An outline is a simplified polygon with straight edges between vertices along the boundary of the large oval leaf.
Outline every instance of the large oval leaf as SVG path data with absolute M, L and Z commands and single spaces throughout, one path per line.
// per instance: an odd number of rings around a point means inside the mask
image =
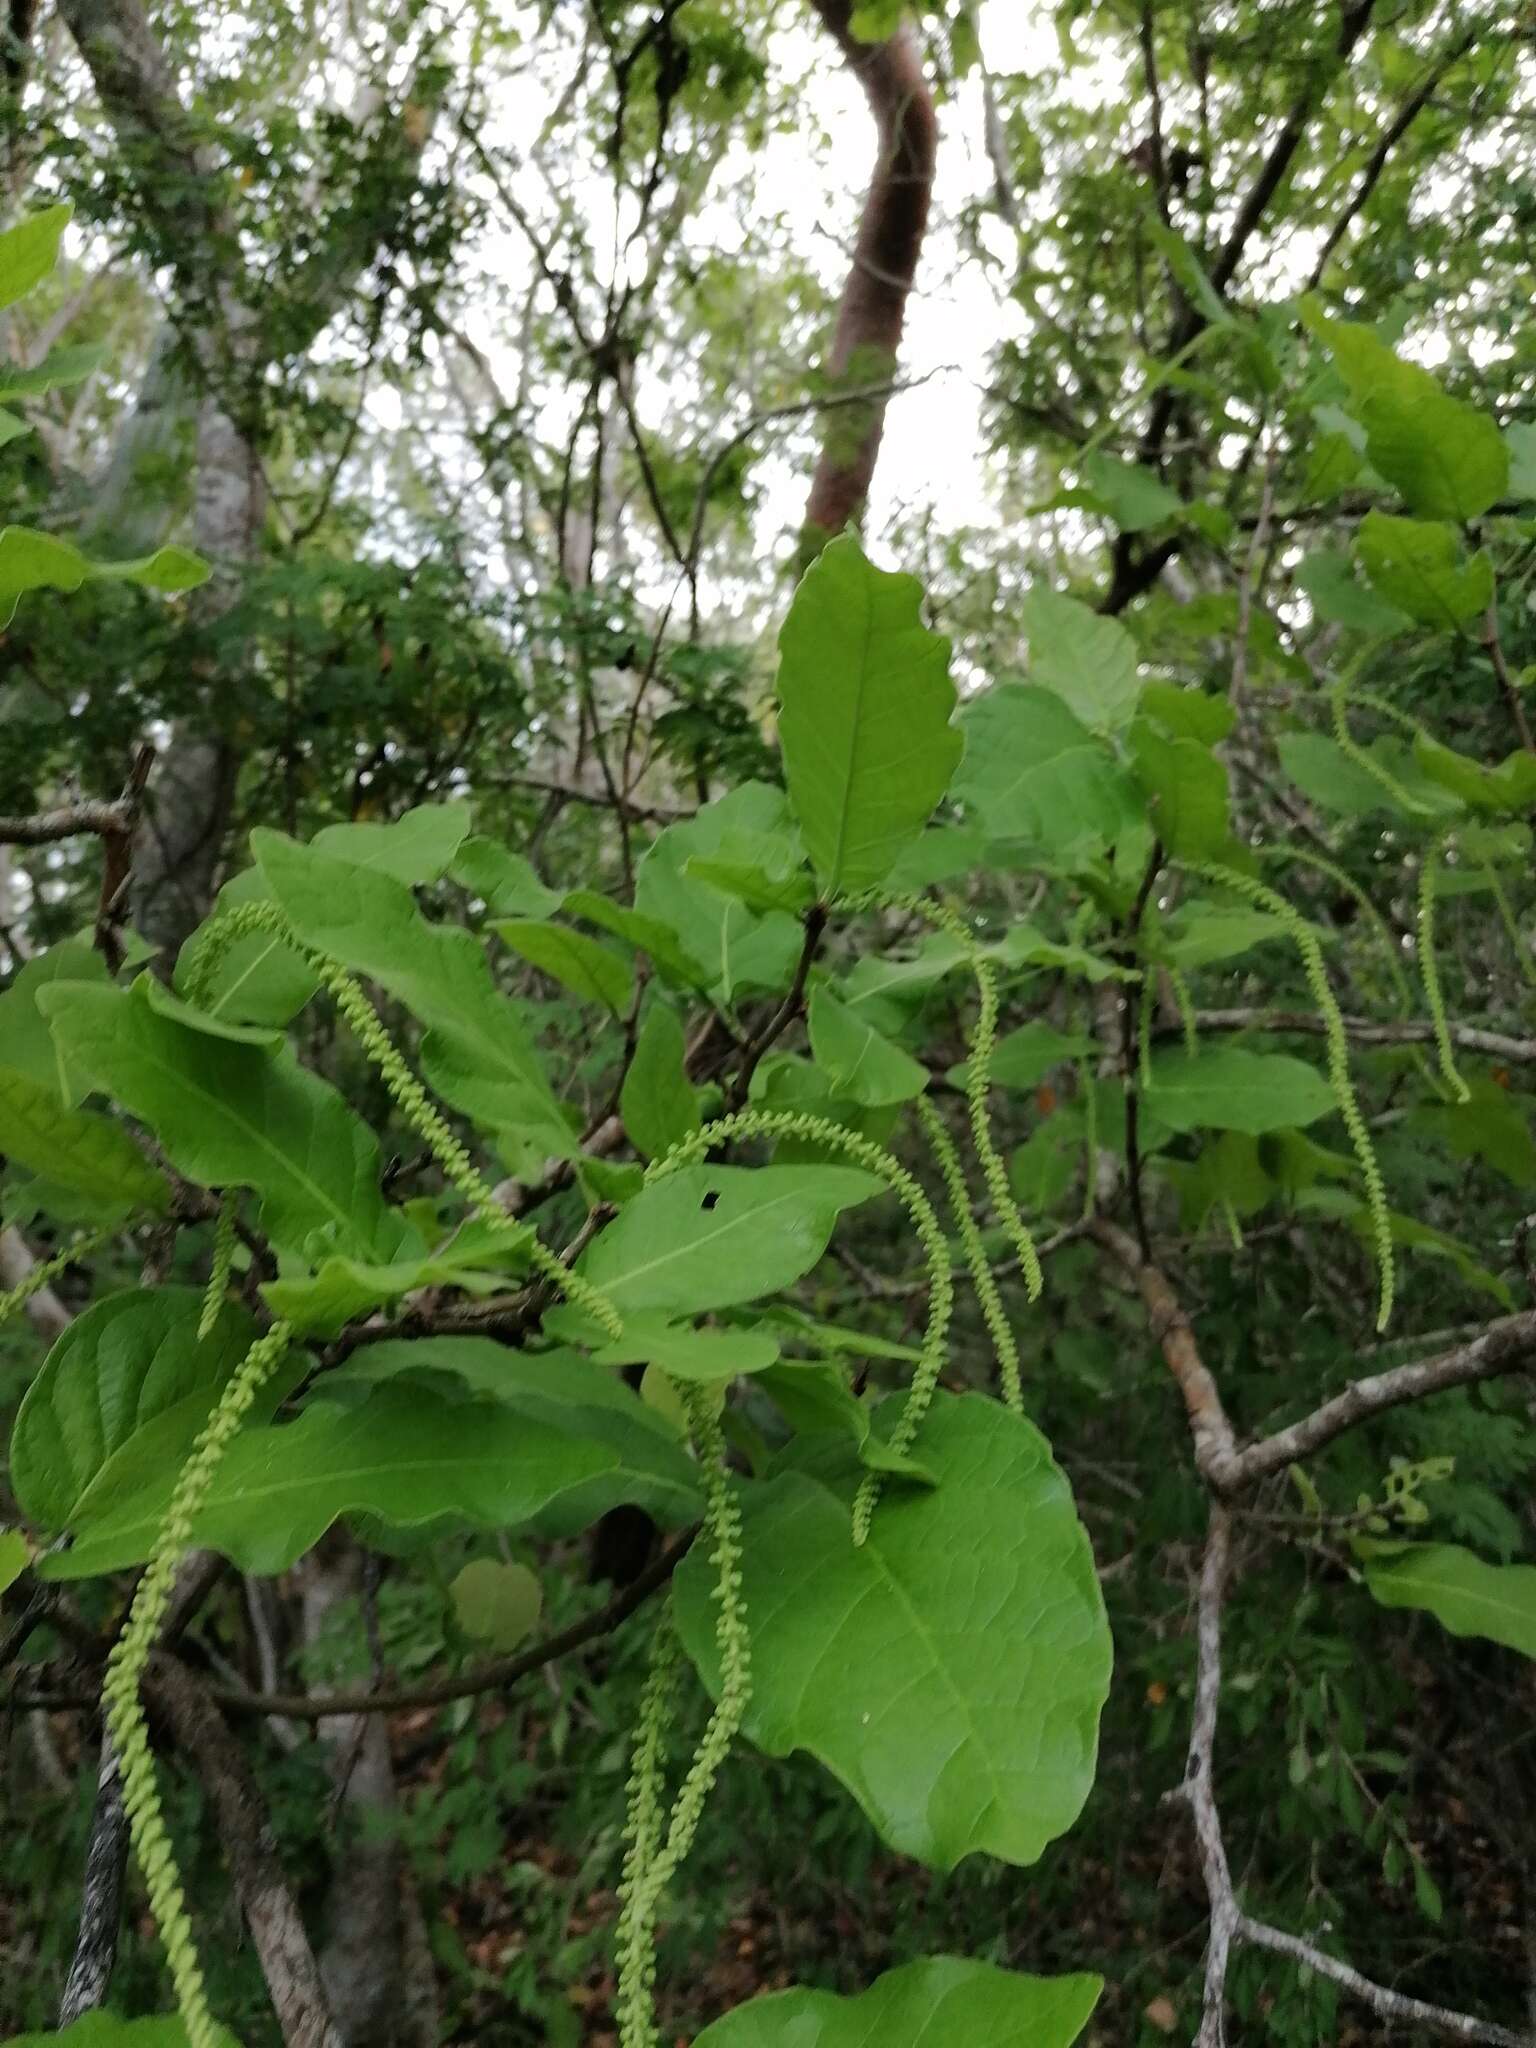
M 883 882 L 902 848 L 916 838 L 946 790 L 960 756 L 963 739 L 951 720 L 956 696 L 948 674 L 950 642 L 921 624 L 921 585 L 912 577 L 873 568 L 851 534 L 832 540 L 801 581 L 780 635 L 779 732 L 790 799 L 823 890 L 829 896 L 856 895 Z
M 1008 1971 L 984 1962 L 944 1956 L 920 1959 L 885 1974 L 856 1998 L 797 1988 L 751 2001 L 704 2030 L 694 2048 L 867 2048 L 876 2041 L 886 2048 L 1025 2048 L 1070 2048 L 1086 2024 L 1102 1990 L 1102 1980 L 1089 1974 L 1049 1979 Z
M 1363 1544 L 1367 1559 L 1365 1575 L 1371 1593 L 1384 1607 L 1426 1610 L 1454 1635 L 1484 1637 L 1536 1659 L 1536 1566 L 1491 1564 L 1461 1546 L 1439 1543 L 1420 1543 L 1398 1546 Z
M 193 1529 L 193 1543 L 217 1550 L 248 1572 L 275 1573 L 291 1566 L 343 1514 L 367 1514 L 403 1530 L 458 1520 L 489 1528 L 515 1528 L 536 1521 L 559 1533 L 583 1527 L 612 1506 L 633 1501 L 672 1523 L 689 1519 L 698 1511 L 687 1460 L 676 1444 L 629 1434 L 630 1456 L 597 1437 L 557 1427 L 509 1404 L 442 1396 L 422 1386 L 384 1384 L 354 1407 L 317 1399 L 291 1424 L 246 1428 L 233 1440 Z M 48 1561 L 48 1575 L 71 1578 L 124 1568 L 146 1558 L 169 1499 L 170 1480 L 164 1486 L 147 1484 L 129 1500 L 79 1525 L 74 1546 Z
M 194 1031 L 154 1008 L 144 992 L 60 981 L 39 990 L 37 998 L 65 1055 L 156 1133 L 175 1167 L 204 1186 L 248 1186 L 262 1195 L 262 1227 L 278 1247 L 302 1251 L 314 1232 L 334 1250 L 365 1258 L 389 1258 L 402 1239 L 401 1219 L 387 1211 L 378 1186 L 379 1150 L 375 1136 L 329 1085 L 286 1054 Z
M 207 1340 L 197 1337 L 203 1297 L 197 1289 L 167 1287 L 115 1293 L 82 1312 L 58 1339 L 22 1401 L 10 1442 L 11 1480 L 18 1502 L 35 1526 L 52 1531 L 72 1528 L 80 1512 L 109 1506 L 142 1468 L 142 1454 L 149 1453 L 173 1478 L 224 1385 L 258 1333 L 253 1318 L 234 1302 L 225 1303 Z
M 813 1267 L 824 1253 L 839 1211 L 885 1191 L 883 1182 L 869 1173 L 842 1167 L 770 1167 L 751 1169 L 703 1165 L 678 1171 L 644 1189 L 584 1254 L 578 1270 L 604 1291 L 622 1315 L 636 1310 L 701 1311 L 751 1300 L 786 1287 Z
M 989 1399 L 940 1395 L 914 1448 L 937 1488 L 921 1492 L 890 1483 L 862 1548 L 852 1544 L 849 1508 L 862 1471 L 833 1439 L 790 1452 L 779 1475 L 743 1490 L 744 1591 L 752 1645 L 753 1691 L 745 1733 L 772 1755 L 807 1749 L 848 1786 L 886 1843 L 941 1870 L 976 1850 L 1026 1865 L 1076 1820 L 1093 1780 L 1099 1715 L 1110 1679 L 1111 1643 L 1090 1548 L 1065 1482 L 1038 1430 Z M 698 1553 L 679 1569 L 675 1594 L 682 1636 L 707 1683 L 717 1684 L 713 1567 Z
M 1234 1130 L 1256 1135 L 1284 1129 L 1303 1129 L 1336 1107 L 1331 1084 L 1318 1069 L 1291 1055 L 1254 1053 L 1235 1047 L 1200 1048 L 1193 1054 L 1181 1047 L 1153 1055 L 1145 1098 L 1148 1107 L 1162 1123 L 1178 1133 L 1204 1129 Z

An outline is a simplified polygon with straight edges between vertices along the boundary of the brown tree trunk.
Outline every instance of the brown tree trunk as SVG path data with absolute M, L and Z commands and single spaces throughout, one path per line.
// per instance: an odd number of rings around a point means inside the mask
M 826 371 L 835 388 L 858 389 L 888 385 L 896 366 L 907 300 L 913 284 L 926 228 L 936 163 L 938 133 L 933 101 L 922 71 L 916 38 L 905 25 L 884 43 L 864 44 L 850 34 L 851 0 L 814 0 L 815 8 L 865 91 L 876 125 L 879 149 L 867 193 L 852 264 L 843 291 Z M 883 394 L 860 404 L 831 411 L 810 490 L 801 543 L 802 567 L 832 537 L 856 520 L 864 507 L 881 442 L 887 400 Z

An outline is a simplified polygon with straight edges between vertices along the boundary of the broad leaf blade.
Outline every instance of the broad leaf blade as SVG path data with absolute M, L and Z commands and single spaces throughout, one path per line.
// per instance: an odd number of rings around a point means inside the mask
M 1080 2037 L 1102 1990 L 1102 1979 L 1087 1975 L 1047 1978 L 1008 1971 L 985 1962 L 943 1956 L 920 1959 L 886 1973 L 856 1998 L 797 1988 L 752 2000 L 703 2030 L 693 2048 L 869 2048 L 878 2042 L 893 2048 L 1036 2048 L 1067 2048 Z
M 824 893 L 829 896 L 856 895 L 882 883 L 902 849 L 917 837 L 948 786 L 961 753 L 961 736 L 950 720 L 956 697 L 948 673 L 949 643 L 920 622 L 921 588 L 915 578 L 873 568 L 851 535 L 831 541 L 802 580 L 780 635 L 779 730 L 789 796 Z

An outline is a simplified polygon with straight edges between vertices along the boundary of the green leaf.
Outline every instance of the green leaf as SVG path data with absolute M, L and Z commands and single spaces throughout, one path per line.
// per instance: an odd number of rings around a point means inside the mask
M 645 952 L 666 979 L 687 986 L 701 986 L 700 974 L 683 949 L 673 929 L 659 918 L 649 917 L 591 889 L 580 889 L 567 892 L 558 905 L 568 916 L 590 922 L 616 936 L 635 952 Z
M 1007 1971 L 985 1962 L 943 1956 L 918 1959 L 883 1975 L 858 1997 L 843 1997 L 815 1990 L 793 1989 L 752 1999 L 703 2030 L 693 2048 L 868 2048 L 874 2042 L 900 2048 L 1064 2048 L 1079 2039 L 1102 1990 L 1102 1979 L 1092 1976 L 1045 1978 Z
M 157 1134 L 176 1170 L 207 1187 L 250 1187 L 262 1196 L 262 1227 L 277 1247 L 302 1254 L 313 1233 L 331 1249 L 387 1261 L 401 1241 L 402 1223 L 387 1212 L 378 1187 L 378 1141 L 336 1091 L 287 1055 L 207 1036 L 158 1013 L 143 992 L 59 981 L 37 992 L 64 1055 Z
M 633 977 L 630 968 L 618 955 L 594 940 L 552 924 L 531 920 L 496 920 L 491 928 L 518 954 L 582 1000 L 599 1003 L 617 1017 L 625 1012 L 633 996 Z
M 165 1287 L 114 1293 L 84 1310 L 59 1337 L 23 1399 L 10 1441 L 11 1484 L 28 1520 L 49 1532 L 71 1529 L 82 1510 L 109 1508 L 121 1496 L 146 1442 L 173 1478 L 229 1378 L 258 1334 L 254 1318 L 234 1302 L 225 1302 L 207 1340 L 198 1339 L 202 1294 L 191 1288 Z
M 724 835 L 716 854 L 690 856 L 684 871 L 737 898 L 759 913 L 778 911 L 798 916 L 811 906 L 816 894 L 812 880 L 794 849 L 773 835 L 736 832 Z
M 119 1205 L 164 1214 L 170 1206 L 170 1186 L 121 1125 L 95 1112 L 62 1106 L 56 1084 L 0 1067 L 0 1152 L 63 1187 L 98 1198 L 110 1208 Z
M 57 263 L 63 231 L 72 214 L 72 205 L 66 201 L 28 216 L 0 235 L 0 309 L 10 306 L 52 272 Z
M 0 1595 L 4 1594 L 16 1581 L 31 1562 L 31 1549 L 25 1537 L 18 1529 L 0 1529 Z
M 635 908 L 648 927 L 660 926 L 674 935 L 684 970 L 683 979 L 730 1002 L 738 990 L 752 986 L 782 988 L 789 978 L 803 941 L 799 923 L 784 913 L 754 914 L 742 901 L 689 871 L 697 856 L 711 857 L 743 833 L 792 839 L 794 830 L 784 793 L 761 783 L 746 783 L 702 809 L 694 818 L 664 828 L 636 866 Z M 673 964 L 644 937 L 636 936 L 663 968 Z M 574 913 L 573 898 L 566 898 L 566 908 Z
M 497 1291 L 508 1284 L 507 1270 L 484 1270 L 494 1259 L 521 1272 L 527 1263 L 514 1246 L 504 1242 L 493 1254 L 484 1248 L 463 1261 L 454 1256 L 456 1244 L 449 1245 L 442 1254 L 379 1265 L 345 1257 L 326 1257 L 311 1275 L 288 1275 L 265 1283 L 260 1292 L 274 1315 L 291 1324 L 298 1336 L 334 1338 L 350 1320 L 428 1286 L 457 1288 L 476 1296 Z
M 866 43 L 879 43 L 894 35 L 906 16 L 906 0 L 860 0 L 853 9 L 849 21 L 849 31 L 856 41 Z
M 789 1286 L 820 1260 L 841 1210 L 884 1193 L 884 1183 L 871 1174 L 845 1167 L 735 1167 L 702 1165 L 679 1170 L 645 1188 L 583 1254 L 577 1270 L 607 1295 L 622 1315 L 645 1309 L 700 1312 L 751 1300 Z
M 1048 1073 L 1065 1062 L 1095 1054 L 1095 1041 L 1082 1033 L 1066 1034 L 1041 1020 L 1033 1020 L 1000 1038 L 995 1048 L 990 1075 L 993 1085 L 1020 1090 L 1033 1089 Z M 963 1065 L 950 1070 L 949 1079 L 961 1086 L 968 1068 Z
M 52 349 L 41 363 L 31 368 L 0 364 L 0 401 L 42 395 L 52 389 L 80 382 L 103 362 L 106 352 L 102 345 L 61 345 Z
M 449 1595 L 455 1617 L 464 1633 L 502 1655 L 511 1651 L 532 1634 L 542 1614 L 543 1596 L 539 1578 L 524 1565 L 482 1557 L 464 1565 L 450 1584 Z
M 1179 496 L 1162 483 L 1153 470 L 1096 452 L 1085 457 L 1079 466 L 1084 486 L 1097 504 L 1124 533 L 1141 532 L 1176 517 L 1183 509 Z
M 379 983 L 428 1027 L 420 1049 L 420 1064 L 427 1083 L 449 1103 L 476 1121 L 561 1157 L 575 1151 L 574 1141 L 551 1092 L 520 1008 L 496 989 L 482 943 L 463 928 L 433 924 L 422 916 L 408 887 L 382 867 L 363 868 L 300 845 L 279 833 L 259 829 L 250 835 L 262 874 L 299 936 L 349 969 Z
M 386 875 L 407 885 L 434 882 L 450 871 L 469 830 L 472 810 L 466 802 L 418 805 L 393 821 L 348 823 L 326 827 L 314 836 L 313 847 L 326 855 Z
M 1101 615 L 1077 600 L 1036 584 L 1018 611 L 1029 641 L 1031 682 L 1058 695 L 1087 728 L 1106 733 L 1120 732 L 1132 716 L 1141 687 L 1135 643 L 1118 620 Z
M 1365 326 L 1310 316 L 1309 323 L 1324 341 L 1349 389 L 1349 410 L 1365 429 L 1371 466 L 1399 491 L 1411 510 L 1427 518 L 1464 522 L 1480 516 L 1507 490 L 1510 458 L 1496 422 L 1472 407 L 1450 398 L 1427 370 L 1398 358 Z
M 1510 465 L 1509 490 L 1512 496 L 1527 500 L 1536 499 L 1536 424 L 1516 421 L 1504 429 L 1504 437 Z
M 1372 510 L 1361 523 L 1356 534 L 1356 549 L 1374 588 L 1383 598 L 1419 623 L 1444 630 L 1457 628 L 1484 610 L 1494 594 L 1494 572 L 1486 549 L 1464 559 L 1457 533 L 1449 525 L 1394 517 Z
M 1301 499 L 1310 504 L 1324 504 L 1354 482 L 1361 471 L 1361 458 L 1349 436 L 1336 430 L 1321 435 L 1312 445 L 1301 490 Z
M 42 2031 L 13 2036 L 6 2041 L 3 2048 L 188 2048 L 188 2034 L 179 2015 L 158 2015 L 129 2020 L 99 2008 L 88 2011 L 67 2028 L 54 2032 Z M 239 2048 L 239 2043 L 228 2030 L 216 2025 L 212 2033 L 220 2048 Z
M 1166 850 L 1177 860 L 1222 860 L 1229 858 L 1232 846 L 1228 812 L 1229 793 L 1225 768 L 1210 751 L 1192 739 L 1167 739 L 1145 719 L 1133 722 L 1128 737 L 1137 777 L 1148 800 L 1153 828 Z
M 1536 807 L 1536 755 L 1522 749 L 1507 756 L 1497 767 L 1490 769 L 1450 749 L 1423 732 L 1414 740 L 1414 756 L 1426 774 L 1472 808 L 1492 815 L 1511 814 L 1522 817 Z
M 1522 1191 L 1536 1181 L 1536 1140 L 1532 1133 L 1530 1099 L 1513 1095 L 1490 1077 L 1478 1076 L 1470 1081 L 1467 1101 L 1429 1105 L 1412 1113 L 1411 1127 L 1429 1132 L 1459 1158 L 1481 1158 Z
M 798 1435 L 808 1437 L 829 1432 L 852 1445 L 863 1469 L 883 1471 L 929 1487 L 937 1483 L 936 1477 L 920 1459 L 894 1451 L 874 1429 L 875 1404 L 853 1392 L 842 1366 L 795 1361 L 767 1369 L 759 1377 L 759 1383 Z
M 632 1429 L 630 1442 L 645 1446 L 645 1468 L 631 1468 L 613 1445 L 535 1415 L 511 1400 L 457 1399 L 418 1385 L 384 1384 L 353 1406 L 316 1398 L 293 1423 L 242 1428 L 217 1471 L 206 1506 L 193 1525 L 192 1543 L 220 1551 L 247 1572 L 285 1571 L 344 1514 L 365 1514 L 401 1530 L 456 1522 L 491 1528 L 518 1528 L 543 1518 L 577 1529 L 614 1505 L 634 1501 L 675 1521 L 689 1516 L 696 1501 L 683 1452 L 660 1433 Z M 49 1576 L 74 1578 L 123 1568 L 146 1557 L 169 1498 L 169 1478 L 164 1489 L 147 1484 L 119 1507 L 83 1522 L 73 1548 L 49 1560 Z M 378 1364 L 368 1354 L 392 1347 L 378 1346 L 359 1354 L 358 1363 Z M 582 1412 L 566 1405 L 567 1421 Z
M 1216 908 L 1204 904 L 1186 903 L 1157 933 L 1156 955 L 1186 970 L 1221 962 L 1244 954 L 1261 943 L 1289 938 L 1288 929 L 1283 921 L 1267 913 L 1245 908 Z
M 706 1385 L 763 1372 L 774 1365 L 781 1354 L 778 1339 L 768 1330 L 754 1327 L 699 1329 L 641 1315 L 627 1318 L 623 1339 L 606 1345 L 595 1354 L 597 1363 L 608 1365 L 648 1364 L 661 1368 L 670 1377 Z
M 1034 1427 L 989 1399 L 939 1393 L 915 1449 L 940 1483 L 932 1491 L 889 1485 L 862 1548 L 849 1540 L 850 1505 L 861 1471 L 838 1444 L 826 1438 L 791 1448 L 778 1475 L 743 1490 L 743 1592 L 752 1642 L 754 1685 L 744 1732 L 771 1755 L 807 1749 L 849 1788 L 889 1847 L 945 1871 L 976 1850 L 1026 1865 L 1076 1820 L 1093 1780 L 1099 1713 L 1108 1689 L 1112 1648 L 1092 1555 L 1066 1483 Z M 708 1685 L 717 1685 L 713 1576 L 707 1557 L 689 1557 L 678 1571 L 674 1596 L 683 1639 Z
M 93 562 L 69 543 L 27 527 L 10 526 L 0 530 L 0 630 L 11 623 L 21 594 L 45 587 L 73 593 L 89 577 L 131 581 L 166 593 L 191 589 L 206 581 L 209 567 L 187 549 L 166 545 L 147 557 L 112 563 Z
M 830 541 L 801 581 L 780 635 L 779 732 L 789 797 L 825 894 L 854 897 L 882 883 L 902 849 L 917 837 L 948 786 L 961 752 L 961 733 L 950 723 L 956 697 L 949 676 L 949 642 L 921 624 L 921 587 L 915 578 L 873 568 L 850 534 Z
M 449 870 L 450 878 L 481 899 L 492 915 L 545 919 L 561 907 L 561 894 L 543 884 L 529 860 L 488 838 L 473 837 L 465 839 L 453 857 Z
M 961 715 L 966 752 L 955 778 L 953 796 L 980 819 L 990 837 L 1020 840 L 1040 847 L 1052 860 L 1066 866 L 1097 857 L 1141 811 L 1140 798 L 1125 771 L 1102 741 L 1095 738 L 1053 690 L 1009 683 L 1000 685 L 968 703 Z
M 104 986 L 110 979 L 103 957 L 90 942 L 82 938 L 62 941 L 24 963 L 7 990 L 0 994 L 0 1042 L 6 1066 L 39 1083 L 50 1085 L 58 1101 L 73 1106 L 89 1092 L 89 1080 L 65 1063 L 36 999 L 39 990 L 55 981 L 83 981 Z
M 646 1010 L 620 1093 L 619 1108 L 624 1127 L 635 1147 L 647 1158 L 659 1158 L 698 1127 L 701 1119 L 699 1097 L 686 1075 L 686 1039 L 677 1013 L 666 1003 L 654 1000 Z
M 1374 1598 L 1385 1607 L 1427 1610 L 1454 1635 L 1482 1637 L 1536 1659 L 1536 1565 L 1492 1565 L 1460 1546 L 1445 1544 L 1380 1545 L 1363 1543 L 1366 1582 Z
M 1407 612 L 1385 602 L 1382 598 L 1356 580 L 1351 557 L 1334 549 L 1318 549 L 1304 558 L 1295 570 L 1295 583 L 1309 596 L 1314 612 L 1319 619 L 1373 635 L 1401 633 L 1414 622 Z
M 912 1100 L 929 1086 L 927 1069 L 844 1005 L 823 986 L 812 991 L 809 1009 L 809 1034 L 813 1057 L 836 1093 L 864 1106 L 880 1106 Z
M 1193 1057 L 1182 1046 L 1154 1053 L 1146 1099 L 1155 1116 L 1175 1132 L 1205 1129 L 1232 1130 L 1258 1135 L 1275 1130 L 1303 1128 L 1336 1108 L 1331 1086 L 1324 1075 L 1304 1061 L 1286 1054 L 1257 1054 L 1233 1047 L 1201 1048 Z
M 1142 685 L 1137 706 L 1141 715 L 1154 719 L 1174 738 L 1190 738 L 1209 748 L 1228 736 L 1235 721 L 1235 713 L 1229 700 L 1200 689 L 1155 680 Z

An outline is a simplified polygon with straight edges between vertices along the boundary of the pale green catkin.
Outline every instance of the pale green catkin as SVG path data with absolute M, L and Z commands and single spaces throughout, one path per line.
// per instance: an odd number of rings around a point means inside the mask
M 1190 989 L 1182 970 L 1170 963 L 1165 970 L 1182 1025 L 1185 1051 L 1191 1059 L 1197 1055 L 1199 1043 L 1196 1014 Z
M 1332 722 L 1335 740 L 1341 751 L 1380 787 L 1394 802 L 1411 816 L 1426 815 L 1426 806 L 1412 795 L 1392 773 L 1355 741 L 1349 729 L 1347 717 L 1349 678 L 1347 674 L 1334 685 L 1330 701 Z
M 219 2048 L 220 2034 L 210 2010 L 185 1896 L 165 1823 L 140 1695 L 142 1678 L 164 1620 L 181 1560 L 191 1546 L 194 1524 L 221 1461 L 261 1387 L 284 1357 L 291 1341 L 288 1326 L 280 1322 L 255 1342 L 226 1386 L 180 1472 L 124 1627 L 108 1659 L 101 1693 L 106 1726 L 119 1761 L 124 1808 L 152 1911 L 169 1964 L 179 2010 L 191 2048 Z
M 1417 900 L 1417 951 L 1419 972 L 1430 1016 L 1441 1073 L 1459 1103 L 1470 1101 L 1470 1093 L 1457 1068 L 1436 954 L 1436 883 L 1447 838 L 1444 834 L 1426 849 L 1421 862 Z
M 238 906 L 204 928 L 186 983 L 189 993 L 206 985 L 211 969 L 233 938 L 254 930 L 266 930 L 286 940 L 310 965 L 380 1075 L 402 1116 L 432 1153 L 447 1182 L 485 1223 L 525 1252 L 536 1269 L 615 1340 L 622 1335 L 622 1320 L 608 1299 L 546 1247 L 531 1226 L 509 1217 L 394 1043 L 363 989 L 342 966 L 298 938 L 281 911 L 269 902 Z
M 648 1674 L 639 1707 L 628 1784 L 625 1861 L 620 1886 L 621 1907 L 616 1936 L 617 1992 L 615 2005 L 621 2048 L 652 2048 L 657 2039 L 654 2016 L 655 1949 L 653 1916 L 646 1878 L 662 1846 L 665 1745 L 680 1663 L 680 1651 L 670 1614 L 663 1614 L 652 1639 Z
M 1043 1289 L 1043 1273 L 1034 1239 L 1023 1219 L 1009 1184 L 1006 1168 L 993 1139 L 987 1102 L 995 1050 L 999 1002 L 997 972 L 961 916 L 950 904 L 913 897 L 909 906 L 957 941 L 964 949 L 978 992 L 978 1014 L 966 1060 L 966 1095 L 973 1143 L 994 1214 L 1014 1248 L 1031 1302 L 1038 1300 Z
M 901 1416 L 890 1440 L 890 1449 L 900 1455 L 909 1451 L 928 1409 L 946 1357 L 946 1340 L 953 1307 L 953 1285 L 948 1247 L 939 1220 L 921 1186 L 885 1148 L 814 1113 L 750 1109 L 714 1120 L 695 1131 L 649 1168 L 647 1179 L 652 1182 L 702 1158 L 715 1145 L 757 1137 L 802 1139 L 832 1147 L 884 1180 L 905 1206 L 925 1255 L 930 1283 L 929 1318 L 919 1359 Z M 881 1474 L 871 1470 L 863 1479 L 853 1507 L 853 1540 L 857 1546 L 866 1541 L 881 1485 Z
M 42 1261 L 37 1262 L 17 1285 L 0 1295 L 0 1325 L 25 1306 L 27 1302 L 46 1287 L 73 1263 L 97 1250 L 113 1236 L 113 1227 L 104 1227 L 83 1236 L 67 1248 Z
M 663 1839 L 661 1824 L 662 1747 L 672 1687 L 663 1657 L 654 1662 L 644 1698 L 630 1784 L 628 1837 L 618 1951 L 619 1981 L 618 2003 L 622 2048 L 651 2048 L 656 2039 L 654 2012 L 654 1927 L 661 1896 L 692 1847 L 708 1798 L 749 1706 L 751 1690 L 750 1642 L 742 1590 L 740 1507 L 727 1469 L 722 1425 L 708 1388 L 674 1382 L 685 1406 L 705 1488 L 705 1524 L 716 1574 L 716 1646 L 720 1664 L 720 1696 L 670 1810 Z M 659 1666 L 667 1682 L 655 1688 Z
M 216 1223 L 211 1265 L 199 1321 L 198 1338 L 204 1341 L 213 1331 L 231 1277 L 238 1240 L 237 1230 L 239 1198 L 236 1190 L 228 1189 L 221 1196 Z
M 1405 1011 L 1412 1008 L 1411 990 L 1399 956 L 1399 948 L 1386 921 L 1364 888 L 1338 864 L 1311 849 L 1289 844 L 1278 844 L 1257 849 L 1261 858 L 1273 861 L 1295 862 L 1309 867 L 1323 875 L 1356 903 L 1380 942 L 1382 957 L 1400 1003 Z
M 1144 1092 L 1152 1088 L 1151 1058 L 1152 1044 L 1152 1022 L 1156 1004 L 1156 988 L 1155 969 L 1147 968 L 1143 973 L 1140 986 L 1137 1021 L 1138 1069 L 1140 1086 Z
M 1324 1023 L 1328 1071 L 1336 1103 L 1358 1159 L 1366 1191 L 1379 1280 L 1377 1330 L 1386 1330 L 1393 1306 L 1396 1279 L 1390 1215 L 1376 1154 L 1351 1080 L 1347 1039 L 1339 1006 L 1329 983 L 1320 943 L 1308 924 L 1286 899 L 1258 880 L 1216 864 L 1197 863 L 1193 870 L 1272 914 L 1284 924 L 1298 951 L 1308 984 Z
M 917 1109 L 944 1180 L 950 1206 L 988 1331 L 991 1337 L 1006 1405 L 1016 1414 L 1024 1414 L 1019 1354 L 971 1207 L 959 1156 L 940 1115 L 927 1094 L 918 1098 Z

